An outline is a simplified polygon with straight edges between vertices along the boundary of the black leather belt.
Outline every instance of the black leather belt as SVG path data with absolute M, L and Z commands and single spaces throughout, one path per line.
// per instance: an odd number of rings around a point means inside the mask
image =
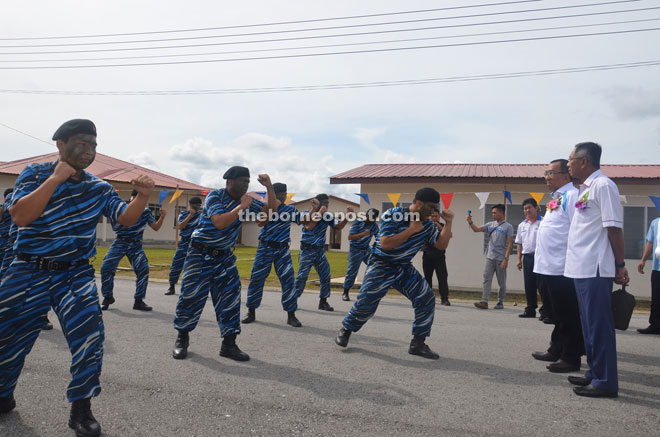
M 40 256 L 26 254 L 24 253 L 19 253 L 15 256 L 20 260 L 37 265 L 37 269 L 59 271 L 63 271 L 82 266 L 89 265 L 89 260 L 85 259 L 76 261 L 56 261 L 44 258 Z
M 314 245 L 302 242 L 301 243 L 301 247 L 304 248 L 314 248 L 318 249 L 319 248 L 323 248 L 323 246 L 319 245 Z
M 221 249 L 214 248 L 205 244 L 194 241 L 191 241 L 190 246 L 206 255 L 218 258 L 222 258 L 230 254 L 231 254 L 231 250 Z
M 272 248 L 284 248 L 289 246 L 289 243 L 285 242 L 280 242 L 266 241 L 260 240 L 259 239 L 260 243 Z

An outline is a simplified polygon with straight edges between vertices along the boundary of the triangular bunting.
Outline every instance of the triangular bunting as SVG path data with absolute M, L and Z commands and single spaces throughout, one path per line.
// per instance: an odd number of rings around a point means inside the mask
M 170 204 L 174 202 L 177 199 L 183 194 L 183 190 L 176 190 L 169 202 Z
M 540 205 L 541 201 L 543 198 L 545 193 L 533 192 L 529 192 L 529 193 L 534 200 Z
M 162 204 L 166 197 L 169 195 L 170 191 L 171 190 L 161 190 L 159 193 L 159 204 Z
M 289 204 L 294 196 L 296 194 L 294 193 L 287 193 L 286 197 L 285 204 Z
M 263 191 L 259 191 L 261 192 L 255 192 L 255 194 L 256 194 L 262 198 L 265 199 L 266 197 L 267 192 Z
M 355 193 L 355 195 L 357 195 L 361 197 L 369 206 L 370 204 L 370 202 L 369 197 L 367 193 Z
M 490 192 L 475 192 L 474 194 L 477 196 L 480 202 L 480 206 L 479 209 L 483 209 L 485 205 L 490 194 Z
M 209 190 L 200 190 L 200 193 L 205 196 L 209 194 L 208 193 L 211 191 Z
M 400 193 L 387 193 L 388 198 L 389 198 L 392 203 L 395 208 L 401 195 Z
M 650 199 L 654 204 L 657 210 L 658 209 L 660 212 L 660 197 L 658 196 L 649 196 Z
M 504 190 L 503 192 L 504 198 L 508 200 L 510 204 L 512 204 L 512 200 L 511 193 L 510 191 Z
M 627 196 L 625 195 L 620 195 L 620 199 L 622 203 L 627 204 Z
M 454 195 L 454 193 L 440 193 L 440 195 L 444 209 L 449 209 Z

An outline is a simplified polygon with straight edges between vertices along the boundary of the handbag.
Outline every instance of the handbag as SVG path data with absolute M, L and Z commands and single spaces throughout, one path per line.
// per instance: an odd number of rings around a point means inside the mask
M 621 330 L 627 330 L 630 322 L 635 304 L 635 297 L 626 291 L 626 287 L 624 284 L 621 289 L 612 292 L 612 308 L 615 328 Z

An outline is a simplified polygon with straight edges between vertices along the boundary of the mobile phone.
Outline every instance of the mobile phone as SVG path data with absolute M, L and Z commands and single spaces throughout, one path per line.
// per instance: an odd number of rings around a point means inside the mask
M 471 210 L 467 210 L 467 214 L 470 215 L 471 215 Z

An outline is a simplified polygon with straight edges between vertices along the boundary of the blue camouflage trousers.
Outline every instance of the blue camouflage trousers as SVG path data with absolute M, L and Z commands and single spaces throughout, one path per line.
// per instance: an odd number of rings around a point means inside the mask
M 427 282 L 411 263 L 399 264 L 394 264 L 381 261 L 373 261 L 367 268 L 363 282 L 355 302 L 348 314 L 343 321 L 343 327 L 348 330 L 356 332 L 374 315 L 380 301 L 392 286 L 412 302 L 415 314 L 412 330 L 413 335 L 425 337 L 430 336 L 431 327 L 434 319 L 435 305 L 435 295 Z
M 240 312 L 241 284 L 239 274 L 235 264 L 236 257 L 230 253 L 220 258 L 213 257 L 202 253 L 198 250 L 191 247 L 185 259 L 180 295 L 177 303 L 174 324 L 175 329 L 182 332 L 188 332 L 194 330 L 201 316 L 207 297 L 210 292 L 220 330 L 222 336 L 240 333 Z
M 10 256 L 12 255 L 12 250 L 11 250 L 9 238 L 5 237 L 6 238 L 0 238 L 0 269 L 3 264 L 3 261 L 7 253 L 9 257 Z M 0 274 L 0 280 L 1 278 L 1 272 Z
M 117 238 L 113 242 L 105 256 L 101 268 L 101 291 L 103 296 L 108 298 L 113 296 L 114 279 L 117 267 L 121 259 L 126 255 L 136 275 L 136 290 L 134 296 L 135 299 L 145 299 L 149 275 L 149 267 L 147 258 L 142 246 L 142 242 L 128 242 Z
M 7 271 L 6 275 L 0 285 L 0 397 L 10 396 L 14 391 L 26 357 L 31 350 L 40 332 L 48 310 L 52 307 L 58 318 L 72 355 L 72 360 L 70 370 L 72 378 L 67 390 L 67 397 L 70 402 L 99 395 L 101 391 L 100 381 L 103 353 L 104 331 L 93 266 L 87 265 L 64 271 L 50 271 L 37 269 L 35 265 L 15 259 Z
M 0 267 L 0 281 L 4 277 L 14 257 L 13 248 L 13 242 L 10 240 L 3 254 L 3 258 Z
M 270 273 L 273 263 L 282 288 L 282 296 L 281 300 L 284 311 L 289 312 L 297 310 L 297 297 L 294 291 L 294 276 L 292 260 L 288 246 L 280 248 L 276 248 L 270 247 L 264 244 L 260 244 L 257 250 L 252 269 L 250 283 L 248 289 L 246 306 L 249 308 L 257 308 L 260 306 L 263 294 L 263 287 L 266 279 Z
M 171 265 L 169 276 L 169 284 L 176 284 L 178 281 L 181 273 L 183 269 L 184 261 L 190 245 L 190 239 L 181 239 L 178 244 Z
M 296 298 L 302 295 L 311 268 L 314 267 L 318 274 L 320 279 L 320 298 L 330 298 L 330 266 L 324 251 L 323 247 L 308 247 L 306 248 L 301 248 L 299 254 L 299 262 L 298 273 L 295 282 Z
M 343 286 L 344 290 L 350 290 L 353 286 L 360 266 L 363 261 L 366 264 L 369 254 L 369 249 L 367 248 L 362 249 L 358 248 L 350 247 L 348 255 L 348 264 Z

